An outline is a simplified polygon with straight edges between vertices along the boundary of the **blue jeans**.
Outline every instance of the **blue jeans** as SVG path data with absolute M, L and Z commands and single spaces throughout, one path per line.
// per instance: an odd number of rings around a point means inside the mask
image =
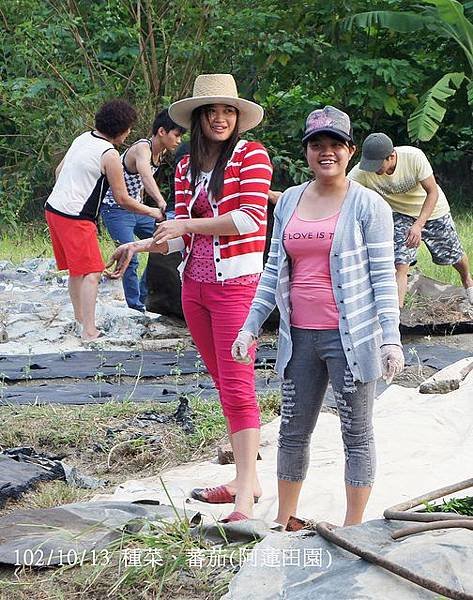
M 102 218 L 107 229 L 112 238 L 117 245 L 134 241 L 135 237 L 142 239 L 151 237 L 156 227 L 154 219 L 148 216 L 132 213 L 120 207 L 110 207 L 104 206 L 101 211 Z M 140 281 L 137 274 L 138 264 L 138 258 L 134 256 L 125 272 L 123 276 L 123 286 L 127 304 L 130 308 L 142 311 L 145 311 L 145 304 L 148 291 L 147 286 L 147 266 Z
M 353 376 L 348 366 L 338 330 L 314 330 L 291 327 L 291 336 L 293 344 L 292 356 L 285 370 L 282 391 L 281 420 L 278 447 L 278 480 L 301 481 L 305 479 L 309 463 L 310 440 L 318 418 L 324 396 L 330 379 L 337 404 L 345 453 L 345 483 L 356 487 L 373 485 L 376 464 L 372 417 L 376 386 L 376 381 L 363 383 L 353 380 Z

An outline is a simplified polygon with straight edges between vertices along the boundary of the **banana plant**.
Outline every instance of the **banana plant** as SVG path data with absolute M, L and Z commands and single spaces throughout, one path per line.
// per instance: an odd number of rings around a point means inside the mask
M 423 0 L 418 12 L 400 11 L 370 11 L 356 14 L 341 21 L 341 27 L 347 31 L 357 27 L 368 29 L 387 28 L 400 33 L 411 33 L 426 29 L 445 39 L 454 41 L 460 46 L 465 56 L 469 72 L 450 72 L 443 75 L 420 99 L 417 107 L 408 119 L 407 125 L 409 137 L 414 141 L 429 141 L 436 133 L 445 115 L 447 100 L 453 96 L 466 81 L 468 102 L 473 109 L 473 24 L 465 14 L 465 9 L 473 8 L 473 1 L 463 5 L 456 0 Z

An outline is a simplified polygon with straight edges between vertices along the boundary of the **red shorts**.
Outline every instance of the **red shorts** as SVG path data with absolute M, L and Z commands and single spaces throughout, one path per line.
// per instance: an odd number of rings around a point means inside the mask
M 105 264 L 102 258 L 98 241 L 96 224 L 91 221 L 83 219 L 71 219 L 46 210 L 46 218 L 49 228 L 55 258 L 59 270 L 69 270 L 70 276 L 80 276 L 103 271 Z

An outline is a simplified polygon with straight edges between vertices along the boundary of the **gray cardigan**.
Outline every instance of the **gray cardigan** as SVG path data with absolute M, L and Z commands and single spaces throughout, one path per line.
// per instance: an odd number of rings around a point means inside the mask
M 340 314 L 339 327 L 343 348 L 355 381 L 365 382 L 377 379 L 381 376 L 380 346 L 386 344 L 400 345 L 398 296 L 395 276 L 393 246 L 393 223 L 391 210 L 381 196 L 351 180 L 345 200 L 342 206 L 334 234 L 330 256 L 330 269 L 334 297 Z M 257 337 L 261 327 L 276 305 L 280 313 L 279 337 L 276 370 L 281 377 L 292 354 L 292 342 L 290 334 L 290 263 L 283 244 L 283 233 L 297 206 L 302 194 L 309 182 L 287 189 L 279 200 L 274 213 L 274 225 L 269 256 L 248 316 L 242 328 Z

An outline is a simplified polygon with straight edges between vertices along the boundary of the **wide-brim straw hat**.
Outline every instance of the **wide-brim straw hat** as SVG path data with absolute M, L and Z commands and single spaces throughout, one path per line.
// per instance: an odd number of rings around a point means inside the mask
M 235 81 L 231 74 L 202 74 L 195 79 L 193 90 L 193 96 L 174 102 L 169 108 L 169 115 L 173 121 L 182 127 L 190 130 L 192 110 L 202 106 L 213 104 L 226 104 L 235 107 L 239 113 L 238 126 L 239 132 L 247 131 L 255 127 L 262 121 L 264 114 L 263 108 L 256 103 L 239 97 Z

